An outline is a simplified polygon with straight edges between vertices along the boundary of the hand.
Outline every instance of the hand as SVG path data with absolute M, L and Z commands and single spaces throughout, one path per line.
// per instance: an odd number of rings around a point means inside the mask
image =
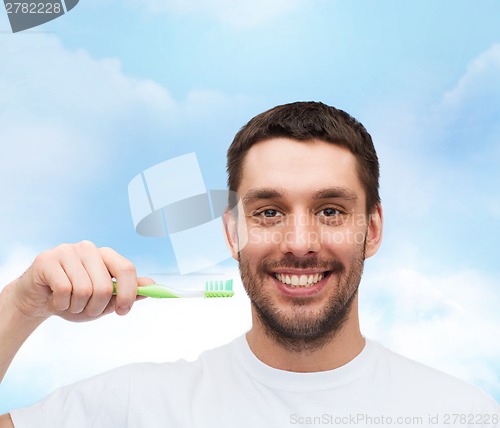
M 12 297 L 18 310 L 28 317 L 45 319 L 55 314 L 70 321 L 89 321 L 113 312 L 123 316 L 129 312 L 137 298 L 137 287 L 155 282 L 148 278 L 137 278 L 134 264 L 110 248 L 98 248 L 90 241 L 83 241 L 76 244 L 62 244 L 37 256 L 29 269 L 12 284 Z M 116 278 L 117 285 L 117 295 L 113 297 L 113 286 L 112 277 Z

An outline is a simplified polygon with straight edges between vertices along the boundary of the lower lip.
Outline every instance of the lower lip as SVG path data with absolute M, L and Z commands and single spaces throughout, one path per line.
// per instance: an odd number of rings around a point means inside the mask
M 330 275 L 330 274 L 325 276 L 322 280 L 313 285 L 309 286 L 299 287 L 301 286 L 293 287 L 289 286 L 276 279 L 273 274 L 271 275 L 274 280 L 276 284 L 278 289 L 284 294 L 294 297 L 306 297 L 314 295 L 320 292 L 325 285 Z

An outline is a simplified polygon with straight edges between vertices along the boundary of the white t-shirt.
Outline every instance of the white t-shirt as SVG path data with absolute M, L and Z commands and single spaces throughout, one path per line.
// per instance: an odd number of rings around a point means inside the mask
M 274 369 L 259 361 L 251 351 L 244 335 L 229 344 L 204 353 L 193 363 L 183 361 L 159 364 L 145 363 L 128 365 L 56 391 L 43 401 L 31 407 L 12 411 L 11 415 L 16 428 L 31 427 L 108 428 L 121 427 L 140 428 L 227 427 L 234 428 L 341 426 L 354 426 L 483 427 L 500 427 L 500 411 L 495 401 L 477 388 L 445 374 L 412 361 L 388 350 L 378 343 L 367 339 L 363 351 L 346 365 L 331 371 L 311 373 L 297 373 Z

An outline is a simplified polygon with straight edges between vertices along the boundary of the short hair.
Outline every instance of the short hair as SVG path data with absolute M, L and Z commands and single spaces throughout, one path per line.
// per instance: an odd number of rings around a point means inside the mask
M 366 211 L 371 214 L 380 202 L 379 191 L 379 161 L 370 135 L 362 124 L 347 113 L 343 111 L 319 102 L 295 102 L 275 107 L 256 116 L 239 130 L 229 148 L 227 154 L 228 187 L 231 194 L 237 192 L 241 179 L 243 162 L 246 154 L 253 145 L 259 142 L 275 138 L 288 138 L 303 142 L 307 142 L 316 139 L 341 146 L 347 148 L 356 158 L 358 174 L 366 194 Z

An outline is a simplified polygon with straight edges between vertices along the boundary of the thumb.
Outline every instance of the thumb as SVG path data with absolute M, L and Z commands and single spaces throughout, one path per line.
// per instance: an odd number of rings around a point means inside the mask
M 144 286 L 157 283 L 156 282 L 156 281 L 150 278 L 146 277 L 138 277 L 137 280 L 137 284 L 140 286 Z

